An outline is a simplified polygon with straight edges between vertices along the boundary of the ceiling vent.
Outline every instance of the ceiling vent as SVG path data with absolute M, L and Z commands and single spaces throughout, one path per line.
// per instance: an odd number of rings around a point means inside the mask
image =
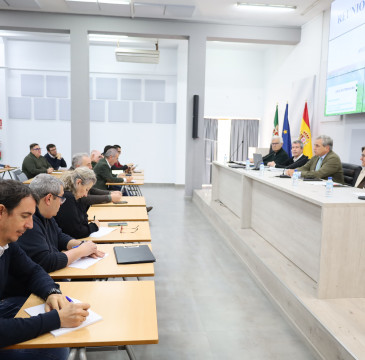
M 123 48 L 117 47 L 115 50 L 116 60 L 120 62 L 144 63 L 153 64 L 159 64 L 159 57 L 160 53 L 158 49 L 158 43 L 156 43 L 156 50 L 145 50 L 139 49 Z

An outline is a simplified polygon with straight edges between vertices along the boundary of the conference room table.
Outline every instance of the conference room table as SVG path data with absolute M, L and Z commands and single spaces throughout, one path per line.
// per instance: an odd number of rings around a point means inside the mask
M 62 293 L 70 297 L 91 304 L 90 309 L 102 317 L 102 320 L 83 328 L 56 337 L 49 333 L 41 335 L 34 339 L 13 345 L 8 348 L 17 349 L 69 347 L 76 348 L 110 346 L 122 346 L 158 343 L 158 332 L 154 281 L 85 281 L 81 282 L 59 282 Z M 44 303 L 42 299 L 32 294 L 15 317 L 28 318 L 29 316 L 23 309 Z
M 140 242 L 151 242 L 151 234 L 149 225 L 149 221 L 128 221 L 127 225 L 123 225 L 121 233 L 121 226 L 113 227 L 113 231 L 101 237 L 88 237 L 79 240 L 92 240 L 93 242 L 102 244 L 105 243 L 117 243 Z M 108 227 L 108 222 L 100 222 L 100 227 Z
M 144 197 L 142 196 L 124 196 L 121 201 L 127 203 L 113 203 L 113 202 L 101 204 L 95 204 L 91 206 L 95 207 L 123 207 L 146 206 L 146 202 Z
M 212 183 L 212 201 L 221 201 L 239 220 L 243 229 L 252 229 L 281 254 L 287 258 L 313 280 L 319 298 L 340 298 L 365 297 L 365 255 L 364 251 L 365 237 L 364 227 L 365 209 L 365 202 L 358 199 L 358 195 L 364 192 L 364 190 L 343 186 L 335 186 L 332 196 L 326 197 L 325 181 L 299 181 L 297 186 L 293 186 L 291 178 L 279 178 L 282 171 L 266 171 L 262 177 L 259 171 L 234 169 L 218 162 L 213 162 Z
M 103 222 L 108 221 L 116 221 L 120 222 L 129 221 L 148 221 L 148 215 L 145 207 L 140 206 L 130 207 L 118 207 L 106 206 L 94 207 L 94 206 L 89 208 L 88 213 L 87 212 L 89 221 L 93 221 L 94 217 L 99 221 Z
M 124 246 L 128 247 L 137 245 L 125 244 L 97 244 L 98 250 L 102 251 L 107 255 L 96 263 L 86 269 L 82 269 L 70 267 L 66 267 L 62 269 L 49 273 L 49 274 L 54 280 L 63 279 L 84 279 L 107 278 L 136 277 L 147 277 L 154 276 L 154 263 L 126 264 L 117 264 L 114 252 L 114 246 Z M 148 245 L 152 251 L 152 247 L 149 243 Z

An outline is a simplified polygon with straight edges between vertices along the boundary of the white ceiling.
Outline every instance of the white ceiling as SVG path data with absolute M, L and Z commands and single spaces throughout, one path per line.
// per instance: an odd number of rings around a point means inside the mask
M 81 14 L 88 14 L 106 16 L 118 16 L 130 18 L 141 18 L 176 19 L 181 20 L 242 25 L 273 26 L 301 26 L 315 17 L 323 11 L 329 8 L 332 0 L 242 0 L 248 3 L 264 3 L 288 5 L 292 5 L 297 7 L 295 11 L 282 13 L 260 12 L 238 8 L 235 0 L 131 0 L 131 4 L 120 5 L 115 4 L 116 0 L 46 0 L 0 0 L 0 9 L 34 11 L 56 13 Z

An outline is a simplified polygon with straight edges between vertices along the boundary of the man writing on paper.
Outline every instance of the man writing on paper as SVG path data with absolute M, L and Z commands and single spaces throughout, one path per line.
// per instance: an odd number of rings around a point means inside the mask
M 270 162 L 275 162 L 275 163 L 280 165 L 281 164 L 289 159 L 289 157 L 285 150 L 282 148 L 283 144 L 283 140 L 281 136 L 273 136 L 271 142 L 272 151 L 270 153 L 263 157 L 263 161 L 266 166 Z
M 291 148 L 293 156 L 287 160 L 280 164 L 276 164 L 275 160 L 266 164 L 271 167 L 282 168 L 291 169 L 295 169 L 302 166 L 306 164 L 308 160 L 308 157 L 303 154 L 303 147 L 304 147 L 303 143 L 299 140 L 294 140 Z
M 30 146 L 30 152 L 24 159 L 22 165 L 22 170 L 28 178 L 28 179 L 32 178 L 41 173 L 48 173 L 48 174 L 52 173 L 54 169 L 51 166 L 47 161 L 41 154 L 41 150 L 40 146 L 36 143 L 32 143 Z
M 18 237 L 33 226 L 32 216 L 35 212 L 36 202 L 36 197 L 27 186 L 12 180 L 2 180 L 0 184 L 0 319 L 0 359 L 22 359 L 26 358 L 31 360 L 49 358 L 64 360 L 68 357 L 69 348 L 48 349 L 2 350 L 1 348 L 34 338 L 40 335 L 60 327 L 77 327 L 85 320 L 88 315 L 89 304 L 68 302 L 59 289 L 59 287 L 40 266 L 34 263 L 17 244 Z M 28 290 L 46 301 L 46 313 L 26 319 L 13 318 L 25 301 L 26 297 L 4 298 L 4 292 L 12 287 L 10 276 L 23 282 Z
M 101 257 L 105 254 L 99 251 L 94 243 L 90 241 L 82 242 L 62 232 L 54 218 L 65 200 L 64 194 L 63 183 L 59 178 L 46 174 L 40 174 L 33 180 L 29 186 L 39 199 L 37 208 L 33 217 L 33 228 L 27 231 L 19 238 L 18 242 L 20 246 L 34 262 L 38 263 L 47 272 L 55 271 L 64 268 L 79 258 L 88 256 L 95 257 Z
M 301 172 L 301 176 L 305 178 L 314 178 L 327 179 L 328 177 L 332 177 L 334 181 L 343 184 L 344 180 L 343 171 L 341 161 L 338 155 L 332 151 L 333 141 L 330 137 L 325 135 L 321 135 L 316 138 L 314 145 L 314 156 L 303 166 L 296 169 Z M 292 177 L 294 170 L 290 169 L 285 172 Z

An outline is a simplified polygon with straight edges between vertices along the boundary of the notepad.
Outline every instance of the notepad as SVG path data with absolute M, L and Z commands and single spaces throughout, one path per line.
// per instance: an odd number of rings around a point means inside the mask
M 107 257 L 109 253 L 105 253 L 104 257 L 99 257 L 95 258 L 89 257 L 83 257 L 77 260 L 76 260 L 67 267 L 69 267 L 81 269 L 86 269 L 93 265 L 99 261 Z
M 95 238 L 99 238 L 108 234 L 117 229 L 115 229 L 107 227 L 99 227 L 99 230 L 90 234 L 90 237 Z
M 50 333 L 56 337 L 82 328 L 90 325 L 98 321 L 102 320 L 102 316 L 101 316 L 89 309 L 88 310 L 89 314 L 85 321 L 79 326 L 78 327 L 70 328 L 61 328 L 54 330 L 50 331 L 52 332 Z M 37 316 L 37 315 L 45 313 L 45 304 L 41 304 L 41 305 L 34 306 L 26 309 L 24 310 L 31 316 Z M 72 298 L 71 298 L 74 303 L 79 303 L 82 301 Z
M 114 251 L 117 263 L 120 264 L 129 264 L 144 263 L 148 263 L 155 262 L 156 260 L 150 249 L 148 245 L 139 245 L 135 246 L 115 246 Z

